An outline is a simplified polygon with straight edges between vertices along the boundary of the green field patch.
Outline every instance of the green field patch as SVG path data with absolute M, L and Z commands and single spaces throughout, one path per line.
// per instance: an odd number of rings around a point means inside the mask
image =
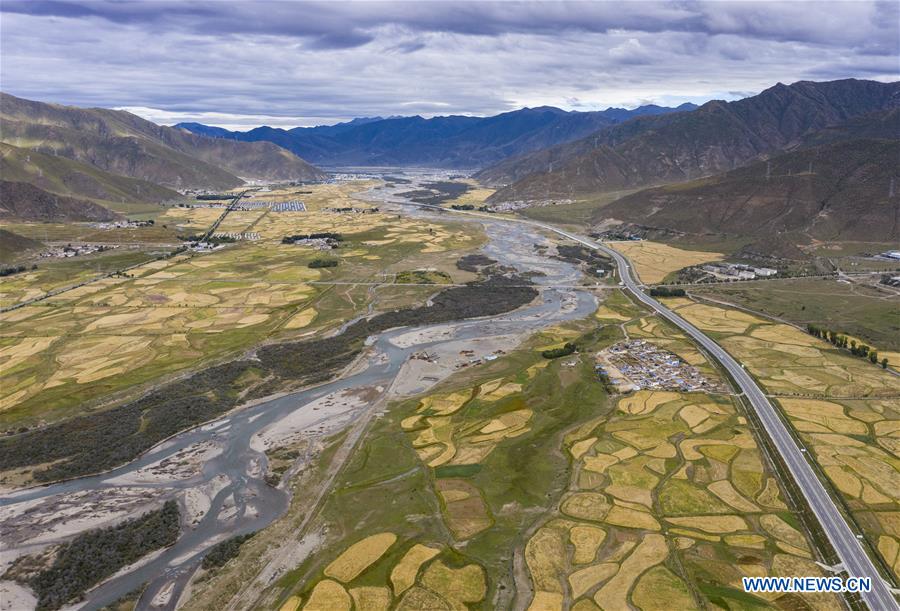
M 477 464 L 472 464 L 468 465 L 442 465 L 435 468 L 434 472 L 435 478 L 466 478 L 474 476 L 481 471 L 483 465 Z
M 701 514 L 731 514 L 734 510 L 706 491 L 686 481 L 673 478 L 667 481 L 659 493 L 659 500 L 665 515 L 679 516 Z
M 409 270 L 398 273 L 395 278 L 395 282 L 399 284 L 447 284 L 452 282 L 451 276 L 446 272 L 434 270 Z

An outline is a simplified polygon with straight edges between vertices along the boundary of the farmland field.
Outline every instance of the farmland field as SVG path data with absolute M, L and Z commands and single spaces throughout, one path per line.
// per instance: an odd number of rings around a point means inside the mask
M 3 221 L 0 227 L 26 237 L 43 242 L 76 242 L 148 244 L 177 244 L 175 225 L 167 225 L 167 218 L 151 226 L 101 229 L 90 223 L 15 222 Z M 147 215 L 154 219 L 163 217 L 171 210 L 179 210 L 179 208 L 164 208 L 156 206 L 153 215 Z
M 741 576 L 821 574 L 807 538 L 786 505 L 743 416 L 728 396 L 643 391 L 617 399 L 609 397 L 593 373 L 593 353 L 627 334 L 660 343 L 712 375 L 717 374 L 682 335 L 639 309 L 616 291 L 592 319 L 561 325 L 532 336 L 514 352 L 492 363 L 460 373 L 424 396 L 394 404 L 375 424 L 341 474 L 312 530 L 325 537 L 316 552 L 271 585 L 264 596 L 265 607 L 287 611 L 324 608 L 486 608 L 509 607 L 513 596 L 532 609 L 620 609 L 631 603 L 645 609 L 695 608 L 703 604 L 748 608 L 795 604 L 821 609 L 840 608 L 837 600 L 826 595 L 753 597 L 739 590 Z M 188 609 L 216 606 L 253 561 L 250 552 L 200 588 Z M 540 358 L 541 349 L 571 340 L 581 347 L 575 355 L 553 360 Z
M 660 283 L 671 273 L 690 266 L 721 260 L 724 256 L 715 252 L 694 251 L 686 250 L 655 242 L 640 240 L 642 241 L 610 242 L 609 246 L 625 255 L 633 264 L 641 281 L 648 284 Z
M 803 327 L 809 323 L 854 336 L 882 352 L 886 350 L 900 351 L 900 300 L 888 290 L 857 283 L 851 284 L 830 279 L 806 279 L 798 278 L 771 282 L 741 283 L 692 288 L 692 293 L 723 300 L 772 316 L 782 318 Z M 900 366 L 900 360 L 890 360 Z
M 900 378 L 863 359 L 855 357 L 788 325 L 775 323 L 737 310 L 698 304 L 682 299 L 670 301 L 678 313 L 714 337 L 754 375 L 768 393 L 775 398 L 806 447 L 810 448 L 818 464 L 840 494 L 870 542 L 881 552 L 887 566 L 900 576 L 897 550 L 900 546 L 900 504 L 896 492 L 900 487 L 900 464 L 898 460 L 900 421 Z
M 818 574 L 808 542 L 781 497 L 779 485 L 767 468 L 746 421 L 730 397 L 690 393 L 640 391 L 617 400 L 616 409 L 569 432 L 562 442 L 574 462 L 569 487 L 557 507 L 529 540 L 524 554 L 536 591 L 532 608 L 561 608 L 562 599 L 577 600 L 577 609 L 626 608 L 629 603 L 644 609 L 693 608 L 704 606 L 768 605 L 776 599 L 755 599 L 742 591 L 740 581 L 742 576 Z M 715 375 L 703 358 L 679 332 L 652 316 L 643 316 L 619 296 L 614 296 L 599 316 L 608 320 L 632 320 L 622 326 L 629 337 L 639 337 L 672 351 L 710 375 Z M 809 596 L 806 603 L 818 608 L 837 608 L 837 601 L 827 596 Z
M 4 371 L 0 402 L 0 428 L 27 426 L 75 415 L 89 406 L 126 390 L 134 391 L 165 376 L 240 353 L 269 338 L 299 337 L 341 323 L 374 303 L 395 308 L 426 299 L 430 289 L 387 284 L 375 290 L 355 282 L 390 281 L 410 258 L 462 283 L 475 277 L 454 267 L 456 257 L 481 245 L 482 235 L 454 224 L 395 218 L 382 213 L 346 214 L 319 211 L 301 212 L 235 211 L 228 215 L 219 230 L 243 231 L 252 224 L 261 237 L 259 241 L 237 242 L 210 252 L 185 252 L 166 258 L 140 250 L 116 250 L 103 254 L 42 263 L 37 270 L 4 278 L 0 287 L 6 306 L 43 294 L 49 290 L 97 278 L 87 284 L 0 315 L 0 363 Z M 312 247 L 280 243 L 284 236 L 326 231 L 340 232 L 344 237 L 341 247 L 328 253 L 339 260 L 339 267 L 312 270 L 307 264 L 321 254 Z M 221 214 L 222 208 L 171 208 L 160 218 L 186 232 L 202 232 Z M 365 185 L 312 186 L 314 207 L 343 206 L 351 194 Z M 105 272 L 137 265 L 123 274 L 100 278 Z
M 152 261 L 171 252 L 168 248 L 120 248 L 86 256 L 58 259 L 42 259 L 37 262 L 38 268 L 0 279 L 0 307 L 6 308 L 27 300 L 42 296 L 49 292 L 69 286 L 112 272 Z

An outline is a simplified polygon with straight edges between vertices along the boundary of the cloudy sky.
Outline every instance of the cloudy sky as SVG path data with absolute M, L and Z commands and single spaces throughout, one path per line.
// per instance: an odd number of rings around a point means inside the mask
M 161 124 L 192 120 L 241 130 L 262 124 L 284 127 L 331 123 L 359 116 L 462 114 L 488 115 L 525 106 L 552 105 L 575 110 L 739 98 L 756 93 L 778 82 L 847 78 L 898 80 L 900 6 L 899 2 L 771 2 L 653 2 L 618 0 L 614 2 L 299 2 L 243 1 L 3 0 L 0 6 L 0 87 L 21 97 L 75 105 L 126 108 Z

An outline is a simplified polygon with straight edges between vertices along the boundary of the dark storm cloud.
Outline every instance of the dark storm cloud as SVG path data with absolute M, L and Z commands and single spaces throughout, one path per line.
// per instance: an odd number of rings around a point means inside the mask
M 895 44 L 899 6 L 893 1 L 873 2 L 671 2 L 464 2 L 433 1 L 429 2 L 293 2 L 285 0 L 174 2 L 170 0 L 94 0 L 90 1 L 44 0 L 5 0 L 2 11 L 40 16 L 95 17 L 115 23 L 177 29 L 207 34 L 267 34 L 331 40 L 342 46 L 363 45 L 372 39 L 361 31 L 389 24 L 401 25 L 412 30 L 495 36 L 510 33 L 551 33 L 563 30 L 602 33 L 617 29 L 651 32 L 674 31 L 708 34 L 730 34 L 770 40 L 821 43 L 840 41 L 862 44 L 892 39 Z
M 65 103 L 136 107 L 148 117 L 169 121 L 206 117 L 230 125 L 317 123 L 373 114 L 496 113 L 524 105 L 551 104 L 583 109 L 643 102 L 678 103 L 759 91 L 777 81 L 849 77 L 896 78 L 900 14 L 897 2 L 431 2 L 230 2 L 3 0 L 1 23 L 3 89 L 16 94 Z

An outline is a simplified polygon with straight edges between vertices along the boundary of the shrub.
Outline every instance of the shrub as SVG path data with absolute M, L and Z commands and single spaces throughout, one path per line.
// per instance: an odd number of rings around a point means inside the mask
M 308 263 L 308 268 L 326 268 L 337 267 L 340 262 L 336 259 L 316 258 Z
M 662 286 L 660 287 L 655 287 L 651 288 L 650 295 L 653 297 L 684 297 L 686 294 L 685 290 L 681 288 L 674 288 Z
M 135 562 L 150 552 L 174 544 L 180 534 L 180 514 L 176 501 L 167 501 L 161 509 L 150 512 L 112 527 L 87 531 L 60 547 L 51 566 L 27 578 L 26 581 L 38 596 L 37 610 L 53 610 L 79 598 L 89 589 L 124 567 Z M 26 565 L 31 558 L 26 556 L 17 560 L 8 572 L 15 576 L 16 568 Z
M 203 558 L 202 565 L 203 569 L 209 569 L 225 565 L 229 560 L 237 556 L 241 547 L 244 543 L 255 535 L 255 532 L 232 537 L 213 546 Z
M 554 349 L 546 350 L 541 353 L 544 358 L 553 359 L 569 355 L 575 352 L 577 347 L 574 343 L 568 342 L 562 347 Z

